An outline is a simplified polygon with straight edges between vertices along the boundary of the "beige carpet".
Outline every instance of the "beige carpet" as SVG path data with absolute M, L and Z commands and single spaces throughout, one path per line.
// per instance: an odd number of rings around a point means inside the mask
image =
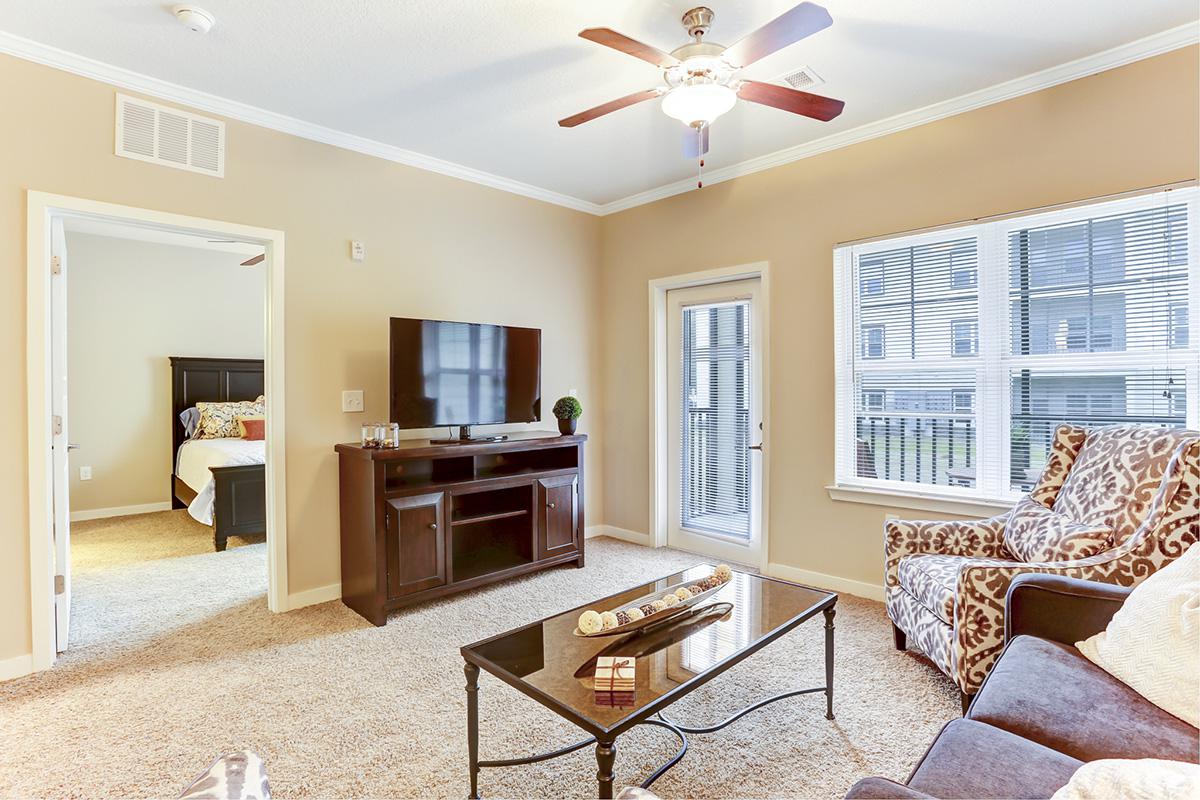
M 273 616 L 265 606 L 265 545 L 255 543 L 218 554 L 204 550 L 204 534 L 181 511 L 75 527 L 76 583 L 71 648 L 51 671 L 0 685 L 0 795 L 30 797 L 172 797 L 218 753 L 246 746 L 265 757 L 276 797 L 462 797 L 466 795 L 465 706 L 459 646 L 626 585 L 650 579 L 702 560 L 676 551 L 655 551 L 607 539 L 589 540 L 587 569 L 562 568 L 394 614 L 386 628 L 376 629 L 337 602 Z M 684 761 L 654 785 L 666 797 L 840 797 L 857 778 L 874 773 L 902 779 L 944 722 L 957 715 L 957 697 L 950 683 L 914 657 L 894 652 L 882 605 L 844 595 L 837 606 L 836 721 L 825 721 L 820 695 L 790 699 L 753 713 L 716 735 L 696 736 Z M 813 620 L 680 702 L 670 712 L 675 719 L 693 724 L 714 721 L 754 700 L 785 689 L 823 682 L 821 621 Z M 488 759 L 528 754 L 582 738 L 569 724 L 485 674 L 481 680 L 482 756 Z M 595 797 L 594 760 L 590 748 L 554 761 L 526 767 L 483 771 L 481 788 L 486 797 Z M 674 737 L 658 729 L 638 729 L 618 739 L 617 782 L 635 783 L 675 751 Z

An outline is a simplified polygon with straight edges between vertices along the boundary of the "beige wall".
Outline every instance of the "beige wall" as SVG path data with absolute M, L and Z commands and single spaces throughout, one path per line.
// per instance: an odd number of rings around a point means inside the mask
M 648 279 L 765 260 L 771 269 L 770 460 L 770 559 L 773 563 L 877 585 L 882 582 L 881 525 L 886 508 L 831 501 L 824 488 L 834 479 L 834 417 L 832 248 L 838 242 L 1195 178 L 1199 171 L 1197 48 L 1191 47 L 948 119 L 651 204 L 603 219 L 604 398 L 606 523 L 640 532 L 648 530 L 648 332 L 647 285 Z M 902 516 L 937 516 L 903 510 Z
M 289 592 L 296 593 L 338 582 L 337 474 L 333 443 L 356 439 L 361 421 L 386 417 L 388 316 L 426 316 L 534 326 L 543 328 L 543 394 L 551 400 L 576 387 L 586 409 L 597 409 L 599 354 L 598 295 L 599 219 L 585 214 L 237 122 L 228 123 L 226 177 L 222 180 L 113 156 L 114 88 L 8 56 L 0 56 L 0 217 L 0 369 L 5 376 L 6 404 L 0 427 L 0 505 L 9 516 L 0 532 L 0 661 L 30 653 L 26 449 L 25 324 L 25 190 L 32 189 L 278 229 L 286 232 L 286 366 Z M 599 448 L 590 448 L 587 467 L 589 524 L 600 523 L 603 504 Z M 365 414 L 343 414 L 339 408 L 343 388 L 365 389 Z M 364 240 L 368 257 L 364 264 L 348 260 L 348 239 Z M 585 412 L 580 429 L 600 439 L 600 414 Z
M 70 503 L 72 512 L 170 502 L 169 477 L 172 471 L 171 382 L 168 356 L 263 358 L 265 271 L 239 266 L 248 256 L 229 252 L 89 234 L 67 232 L 68 304 L 69 436 L 79 447 L 71 453 Z M 79 467 L 91 466 L 92 480 L 79 481 Z

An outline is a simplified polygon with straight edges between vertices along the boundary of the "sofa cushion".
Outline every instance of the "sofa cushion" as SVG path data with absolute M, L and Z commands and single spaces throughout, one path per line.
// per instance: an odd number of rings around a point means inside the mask
M 1197 432 L 1180 429 L 1159 428 L 1143 425 L 1116 425 L 1091 430 L 1053 504 L 1054 510 L 1079 523 L 1107 525 L 1114 531 L 1114 545 L 1119 546 L 1134 533 L 1145 519 L 1174 454 L 1184 443 L 1196 440 Z
M 1067 561 L 1081 559 L 1104 552 L 1112 546 L 1113 530 L 1106 525 L 1095 523 L 1079 523 L 1027 497 L 1018 501 L 1010 515 L 1004 531 L 1005 546 L 1017 559 L 1029 563 Z
M 1027 738 L 1084 761 L 1112 758 L 1160 758 L 1195 761 L 1200 743 L 1200 731 L 1157 707 L 1092 663 L 1072 646 L 1028 636 L 1019 636 L 1011 641 L 993 668 L 971 706 L 968 717 Z
M 996 559 L 976 558 L 952 555 L 929 554 L 908 556 L 901 560 L 897 569 L 897 577 L 901 586 L 923 606 L 948 625 L 953 622 L 957 580 L 960 569 L 966 564 L 1011 566 L 1013 562 Z
M 941 798 L 1048 798 L 1068 781 L 1082 762 L 1036 743 L 991 726 L 969 719 L 951 721 L 941 732 L 909 779 L 908 785 L 911 789 Z
M 860 780 L 854 784 L 846 795 L 846 800 L 913 800 L 930 799 L 929 795 L 888 779 L 879 777 L 869 777 Z

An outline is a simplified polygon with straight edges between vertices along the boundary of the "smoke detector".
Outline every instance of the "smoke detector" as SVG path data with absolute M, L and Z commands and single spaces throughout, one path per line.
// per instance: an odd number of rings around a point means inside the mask
M 178 5 L 173 7 L 172 11 L 179 22 L 195 33 L 207 34 L 215 23 L 215 17 L 209 12 L 196 6 L 188 5 Z

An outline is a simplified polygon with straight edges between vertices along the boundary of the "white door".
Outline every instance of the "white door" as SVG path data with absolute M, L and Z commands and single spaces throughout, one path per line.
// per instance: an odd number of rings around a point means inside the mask
M 760 280 L 752 279 L 668 291 L 667 297 L 669 492 L 668 545 L 722 560 L 762 567 L 762 352 L 763 334 L 759 304 Z
M 51 280 L 51 362 L 53 499 L 54 513 L 53 536 L 54 540 L 56 649 L 60 653 L 68 647 L 70 614 L 69 485 L 69 461 L 67 391 L 67 263 L 66 244 L 62 218 L 54 218 L 51 222 L 51 253 L 53 274 Z

